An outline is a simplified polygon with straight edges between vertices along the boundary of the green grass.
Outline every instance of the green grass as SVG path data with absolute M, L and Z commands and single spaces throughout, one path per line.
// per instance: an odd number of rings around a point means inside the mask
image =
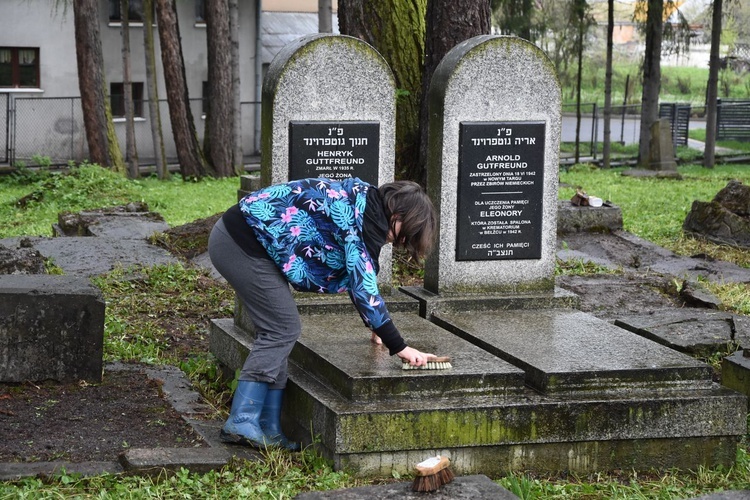
M 660 98 L 660 102 L 670 102 L 689 103 L 696 108 L 704 108 L 708 77 L 708 68 L 662 66 L 661 71 L 662 76 Z M 642 90 L 640 70 L 638 63 L 615 60 L 613 64 L 612 89 L 612 103 L 616 106 L 621 105 L 625 96 L 627 79 L 629 75 L 629 86 L 627 104 L 640 104 Z M 604 105 L 605 62 L 603 58 L 592 54 L 584 63 L 582 79 L 581 103 L 597 103 L 600 107 Z M 719 75 L 719 97 L 738 99 L 750 98 L 750 73 L 739 74 L 729 70 L 722 70 Z M 568 74 L 560 76 L 562 87 L 563 102 L 567 104 L 575 104 L 575 66 L 571 65 Z
M 299 454 L 277 451 L 263 452 L 264 460 L 252 462 L 238 460 L 220 470 L 201 474 L 191 473 L 184 469 L 170 475 L 164 474 L 154 478 L 140 476 L 108 474 L 85 478 L 64 473 L 44 478 L 30 478 L 12 482 L 0 482 L 0 498 L 6 499 L 87 498 L 93 499 L 148 498 L 171 499 L 211 498 L 238 499 L 290 499 L 300 492 L 325 490 L 363 485 L 364 481 L 357 479 L 346 473 L 333 471 L 330 463 L 309 449 Z
M 678 252 L 683 238 L 681 226 L 694 200 L 708 201 L 732 179 L 737 179 L 746 184 L 750 184 L 750 170 L 747 166 L 721 165 L 709 170 L 697 165 L 682 166 L 678 168 L 684 180 L 626 177 L 621 175 L 622 169 L 601 170 L 586 165 L 572 166 L 567 172 L 561 172 L 560 181 L 568 187 L 561 187 L 559 194 L 560 199 L 570 199 L 578 186 L 592 195 L 611 201 L 622 208 L 624 229 L 650 241 Z
M 750 152 L 750 141 L 727 140 L 717 141 L 716 146 L 739 151 Z M 688 132 L 689 138 L 704 142 L 705 142 L 706 134 L 706 129 L 693 129 Z
M 61 212 L 75 212 L 90 209 L 116 206 L 139 201 L 147 203 L 150 209 L 160 213 L 172 227 L 221 212 L 235 202 L 239 185 L 238 178 L 212 179 L 208 178 L 197 181 L 182 182 L 180 176 L 174 175 L 167 181 L 160 181 L 154 177 L 133 181 L 97 166 L 85 164 L 66 173 L 43 171 L 23 171 L 19 174 L 0 176 L 0 238 L 15 236 L 52 236 L 51 225 L 57 222 L 57 215 Z M 19 207 L 17 201 L 24 197 L 29 197 L 24 207 Z
M 107 302 L 105 325 L 105 357 L 109 360 L 132 360 L 179 365 L 218 412 L 225 412 L 228 388 L 217 372 L 216 365 L 209 352 L 182 348 L 177 335 L 206 335 L 194 326 L 211 317 L 231 314 L 233 303 L 231 291 L 208 280 L 203 272 L 177 265 L 140 269 L 118 269 L 95 280 Z M 238 178 L 184 183 L 176 176 L 165 182 L 151 178 L 131 181 L 94 166 L 85 165 L 68 175 L 29 172 L 0 178 L 0 237 L 41 234 L 47 236 L 60 211 L 75 211 L 123 204 L 132 201 L 144 201 L 174 226 L 213 215 L 235 202 Z M 309 450 L 297 455 L 279 451 L 269 453 L 264 461 L 250 463 L 238 461 L 218 471 L 196 475 L 185 471 L 153 478 L 106 474 L 87 478 L 64 474 L 0 483 L 0 498 L 266 498 L 270 499 L 291 498 L 300 491 L 335 489 L 372 483 L 335 470 L 330 463 Z M 682 235 L 681 226 L 693 200 L 710 200 L 731 178 L 750 184 L 750 165 L 720 165 L 711 171 L 695 165 L 679 167 L 683 181 L 622 177 L 620 168 L 604 171 L 580 164 L 561 174 L 560 199 L 570 199 L 576 186 L 621 206 L 626 230 L 683 255 L 703 253 L 750 268 L 750 252 L 696 240 Z M 695 471 L 655 471 L 647 475 L 626 471 L 615 474 L 544 477 L 513 473 L 496 480 L 522 498 L 665 498 L 687 498 L 722 490 L 750 489 L 750 462 L 743 442 L 738 448 L 737 462 L 733 468 L 701 468 Z M 750 291 L 746 284 L 713 285 L 713 289 L 732 310 L 750 315 Z M 559 263 L 557 274 L 598 274 L 613 271 L 580 262 Z M 29 194 L 29 201 L 23 209 L 14 202 Z M 380 482 L 399 478 L 378 478 Z

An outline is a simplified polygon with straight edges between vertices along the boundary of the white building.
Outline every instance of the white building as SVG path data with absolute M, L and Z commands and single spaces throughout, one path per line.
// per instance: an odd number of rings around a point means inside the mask
M 35 156 L 48 157 L 55 163 L 65 163 L 69 160 L 80 161 L 87 157 L 84 128 L 80 106 L 72 4 L 53 0 L 2 0 L 0 4 L 0 164 L 11 162 L 33 164 Z M 318 6 L 316 1 L 288 2 L 266 1 L 273 11 L 262 14 L 261 0 L 240 0 L 239 5 L 239 38 L 243 151 L 246 156 L 257 154 L 260 148 L 260 97 L 263 71 L 284 43 L 304 34 L 317 31 L 317 13 L 310 5 Z M 176 5 L 191 108 L 199 136 L 203 136 L 203 95 L 207 78 L 206 29 L 203 14 L 203 0 L 177 0 Z M 99 16 L 105 75 L 121 147 L 124 152 L 123 83 L 122 43 L 119 0 L 99 0 Z M 153 157 L 147 104 L 143 102 L 147 97 L 143 24 L 135 14 L 130 14 L 131 78 L 136 111 L 136 143 L 141 164 L 147 164 Z M 168 160 L 176 159 L 169 118 L 160 54 L 157 27 L 153 26 L 156 48 L 158 89 L 162 122 Z M 141 0 L 130 0 L 131 11 L 139 12 Z M 258 42 L 260 34 L 266 42 L 266 50 Z M 268 26 L 265 31 L 262 26 L 263 18 Z

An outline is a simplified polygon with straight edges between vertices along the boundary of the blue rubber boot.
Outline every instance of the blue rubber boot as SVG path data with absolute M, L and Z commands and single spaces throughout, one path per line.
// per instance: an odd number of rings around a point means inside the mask
M 301 447 L 299 443 L 291 441 L 283 434 L 280 423 L 280 415 L 283 401 L 284 389 L 270 389 L 267 393 L 263 408 L 260 417 L 260 425 L 263 432 L 271 441 L 274 446 L 279 446 L 291 451 L 300 451 Z
M 268 383 L 253 381 L 240 381 L 234 393 L 230 415 L 220 433 L 220 439 L 225 442 L 247 445 L 262 449 L 273 445 L 272 439 L 265 435 L 260 425 L 260 417 L 268 391 Z

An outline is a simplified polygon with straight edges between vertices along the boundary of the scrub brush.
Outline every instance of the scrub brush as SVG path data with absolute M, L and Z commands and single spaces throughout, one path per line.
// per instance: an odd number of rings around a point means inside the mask
M 442 486 L 451 482 L 455 477 L 453 473 L 449 468 L 450 462 L 448 458 L 443 456 L 434 456 L 416 465 L 416 476 L 412 485 L 412 490 L 416 492 L 433 492 Z
M 429 358 L 427 364 L 422 366 L 411 366 L 407 360 L 402 363 L 402 370 L 439 370 L 448 369 L 452 368 L 451 358 L 446 356 L 440 357 L 435 356 Z

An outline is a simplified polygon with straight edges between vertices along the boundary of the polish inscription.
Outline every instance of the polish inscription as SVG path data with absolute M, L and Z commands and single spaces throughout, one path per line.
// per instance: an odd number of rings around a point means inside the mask
M 460 124 L 460 137 L 458 187 L 458 207 L 456 261 L 488 260 L 541 259 L 541 238 L 543 187 L 545 122 L 465 122 Z
M 291 179 L 326 177 L 332 179 L 340 179 L 357 177 L 373 185 L 378 185 L 379 157 L 379 122 L 363 121 L 331 122 L 294 122 L 290 123 L 289 138 L 289 166 Z

